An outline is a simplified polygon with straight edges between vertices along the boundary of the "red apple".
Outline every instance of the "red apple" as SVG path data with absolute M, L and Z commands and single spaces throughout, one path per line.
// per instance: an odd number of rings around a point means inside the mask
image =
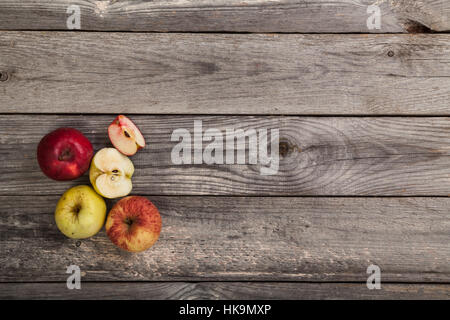
M 157 240 L 160 233 L 162 224 L 160 214 L 157 208 L 147 198 L 139 196 L 129 196 L 122 199 L 115 204 L 108 215 L 106 223 L 106 231 L 108 236 L 113 243 L 123 249 L 132 252 L 139 252 L 149 249 Z
M 52 179 L 61 181 L 68 180 L 72 180 L 77 178 L 84 174 L 89 168 L 90 162 L 93 155 L 93 148 L 89 140 L 78 130 L 71 128 L 60 128 L 44 136 L 37 147 L 37 159 L 40 167 L 44 174 Z
M 143 136 L 138 128 L 130 119 L 123 115 L 119 115 L 110 125 L 108 129 L 109 138 L 116 149 L 125 155 L 130 156 L 134 155 L 137 151 L 145 146 L 145 140 Z

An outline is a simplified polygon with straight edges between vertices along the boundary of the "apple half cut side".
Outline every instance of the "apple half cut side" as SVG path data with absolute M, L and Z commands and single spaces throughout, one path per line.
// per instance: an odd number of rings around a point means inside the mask
M 138 128 L 130 119 L 123 115 L 118 115 L 108 128 L 108 134 L 111 141 L 115 148 L 119 151 L 125 155 L 130 156 L 134 155 L 138 150 L 145 147 L 145 140 L 143 136 Z
M 128 195 L 132 189 L 132 183 L 131 178 L 134 172 L 134 168 L 133 164 L 129 158 L 122 154 L 114 148 L 103 148 L 97 152 L 92 160 L 91 166 L 89 174 L 91 183 L 94 187 L 95 191 L 104 197 L 112 199 Z

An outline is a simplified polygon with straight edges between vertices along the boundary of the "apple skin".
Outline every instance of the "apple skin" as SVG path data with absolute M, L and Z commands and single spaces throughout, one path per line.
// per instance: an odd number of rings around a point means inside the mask
M 104 224 L 106 216 L 106 203 L 91 187 L 84 185 L 80 185 L 71 188 L 64 193 L 59 200 L 55 212 L 55 219 L 58 229 L 65 235 L 70 238 L 77 239 L 83 239 L 93 236 L 99 232 Z
M 132 252 L 141 252 L 148 249 L 158 240 L 162 225 L 161 217 L 158 210 L 151 201 L 144 197 L 138 196 L 129 196 L 117 202 L 111 210 L 108 215 L 106 223 L 106 231 L 108 236 L 113 243 L 124 250 Z
M 59 128 L 43 137 L 38 146 L 37 151 L 37 159 L 40 167 L 44 174 L 50 178 L 59 181 L 72 180 L 77 178 L 84 174 L 88 169 L 93 155 L 93 147 L 89 140 L 78 130 L 71 128 Z

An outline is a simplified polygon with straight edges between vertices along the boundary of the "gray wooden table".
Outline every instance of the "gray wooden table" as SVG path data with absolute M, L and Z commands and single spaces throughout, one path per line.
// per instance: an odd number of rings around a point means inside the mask
M 0 0 L 0 298 L 49 298 L 228 299 L 450 298 L 450 33 L 450 2 L 445 0 L 394 0 L 377 2 L 382 16 L 380 29 L 367 29 L 367 7 L 375 1 L 228 0 L 138 1 Z M 106 128 L 118 112 L 128 114 L 142 130 L 149 145 L 132 158 L 136 167 L 133 194 L 148 196 L 160 210 L 163 221 L 161 237 L 152 249 L 138 255 L 121 251 L 110 242 L 103 230 L 93 238 L 80 241 L 65 238 L 55 227 L 53 212 L 59 196 L 70 186 L 89 183 L 86 176 L 70 182 L 55 182 L 45 177 L 39 169 L 35 155 L 37 144 L 43 135 L 63 125 L 78 128 L 91 140 L 96 150 L 109 145 Z M 204 128 L 221 129 L 280 128 L 280 165 L 278 175 L 261 176 L 258 165 L 175 165 L 171 160 L 171 133 L 177 128 L 193 129 L 194 120 L 202 120 Z M 82 269 L 82 290 L 66 289 L 66 267 L 77 264 Z M 75 3 L 81 9 L 81 30 L 67 31 L 67 8 Z M 374 264 L 381 268 L 382 290 L 367 289 L 367 266 Z

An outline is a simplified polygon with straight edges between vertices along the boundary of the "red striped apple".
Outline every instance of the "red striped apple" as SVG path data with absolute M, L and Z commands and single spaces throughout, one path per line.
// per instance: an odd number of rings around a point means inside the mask
M 138 196 L 129 196 L 118 201 L 111 210 L 107 218 L 106 227 L 107 235 L 114 244 L 123 249 L 132 252 L 139 252 L 149 249 L 157 240 L 160 233 L 162 224 L 160 214 L 158 210 L 153 203 L 144 197 Z
M 89 169 L 89 165 L 93 154 L 93 148 L 89 140 L 78 130 L 71 128 L 60 128 L 44 136 L 37 147 L 37 159 L 40 167 L 44 174 L 50 178 L 56 180 L 72 180 L 77 178 L 84 174 Z
M 137 151 L 145 146 L 145 140 L 143 136 L 138 128 L 130 119 L 123 115 L 118 115 L 108 128 L 108 134 L 111 141 L 115 148 L 119 151 L 125 155 L 130 156 L 134 155 Z

